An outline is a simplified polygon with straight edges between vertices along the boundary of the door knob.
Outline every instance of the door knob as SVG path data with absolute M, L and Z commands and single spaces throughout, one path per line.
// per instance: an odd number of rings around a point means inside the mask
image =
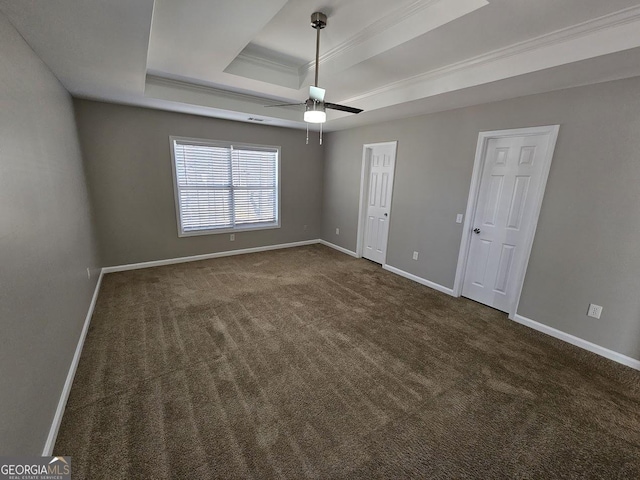
M 387 217 L 388 215 L 388 213 L 384 213 L 384 216 Z
M 480 234 L 481 230 L 478 228 L 476 228 L 472 231 L 476 234 Z

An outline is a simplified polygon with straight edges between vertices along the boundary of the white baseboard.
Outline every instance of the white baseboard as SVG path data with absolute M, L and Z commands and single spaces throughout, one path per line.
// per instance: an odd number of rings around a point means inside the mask
M 347 249 L 334 244 L 324 240 L 321 239 L 317 242 L 319 243 L 328 247 L 329 247 L 356 258 L 358 258 L 356 252 L 351 251 Z
M 511 319 L 516 322 L 546 334 L 586 350 L 637 370 L 640 370 L 640 361 L 603 347 L 580 338 L 532 320 L 517 314 Z
M 88 330 L 97 300 L 103 277 L 104 272 L 101 271 L 97 282 L 79 339 L 65 382 L 52 423 L 43 451 L 42 456 L 51 456 L 53 452 L 54 447 L 72 385 L 79 362 Z
M 321 241 L 317 239 L 302 241 L 282 244 L 262 246 L 244 249 L 226 251 L 185 257 L 181 257 L 161 260 L 122 265 L 116 266 L 106 267 L 102 269 L 103 273 L 111 273 L 175 264 L 190 262 L 223 257 L 253 253 L 296 247 L 320 243 Z
M 395 267 L 385 264 L 382 268 L 386 270 L 411 280 L 433 289 L 452 296 L 455 296 L 453 290 L 449 288 L 415 275 L 399 269 Z

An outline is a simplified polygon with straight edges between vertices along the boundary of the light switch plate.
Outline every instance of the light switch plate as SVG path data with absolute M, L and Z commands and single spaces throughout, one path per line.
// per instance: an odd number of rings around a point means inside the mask
M 459 224 L 463 222 L 463 214 L 458 214 L 456 218 L 456 224 L 457 222 Z

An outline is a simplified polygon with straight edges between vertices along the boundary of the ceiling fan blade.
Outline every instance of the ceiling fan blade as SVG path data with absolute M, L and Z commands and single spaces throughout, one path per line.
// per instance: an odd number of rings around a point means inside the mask
M 356 108 L 337 104 L 326 102 L 324 104 L 326 108 L 342 111 L 351 113 L 356 114 L 360 113 L 364 110 Z
M 280 104 L 264 105 L 264 107 L 275 107 L 294 106 L 300 106 L 305 105 L 304 101 L 303 103 L 288 103 Z
M 319 87 L 314 86 L 310 86 L 309 95 L 312 100 L 315 100 L 319 102 L 323 102 L 325 96 L 326 90 Z

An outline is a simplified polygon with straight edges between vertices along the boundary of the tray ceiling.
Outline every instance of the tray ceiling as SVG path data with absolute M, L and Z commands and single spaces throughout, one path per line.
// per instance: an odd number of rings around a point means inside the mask
M 329 15 L 328 26 L 321 33 L 320 82 L 332 101 L 365 109 L 357 116 L 332 111 L 325 128 L 331 130 L 566 87 L 640 75 L 640 3 L 628 0 L 535 0 L 346 0 L 215 0 L 135 0 L 86 0 L 79 3 L 73 0 L 0 0 L 1 10 L 73 95 L 110 101 L 247 121 L 250 116 L 274 125 L 304 128 L 300 110 L 282 107 L 264 109 L 264 104 L 305 99 L 314 74 L 315 32 L 309 25 L 309 15 L 317 9 Z

